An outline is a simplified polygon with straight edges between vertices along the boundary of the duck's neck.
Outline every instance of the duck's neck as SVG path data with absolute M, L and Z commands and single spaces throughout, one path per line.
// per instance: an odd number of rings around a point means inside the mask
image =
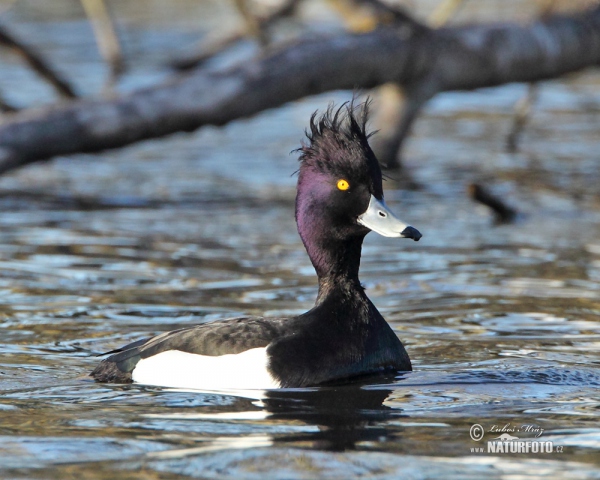
M 318 277 L 319 291 L 316 304 L 320 304 L 324 299 L 335 292 L 343 291 L 347 294 L 356 294 L 360 296 L 364 295 L 358 276 L 362 245 L 364 235 L 342 240 L 335 240 L 329 239 L 321 241 L 317 238 L 303 239 L 307 251 Z

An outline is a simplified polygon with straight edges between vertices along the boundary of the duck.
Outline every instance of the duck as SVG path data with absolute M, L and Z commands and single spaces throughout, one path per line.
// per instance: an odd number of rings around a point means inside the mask
M 318 291 L 314 307 L 305 313 L 289 317 L 237 317 L 174 330 L 134 342 L 105 354 L 109 355 L 90 374 L 97 382 L 130 383 L 184 389 L 219 390 L 299 388 L 351 382 L 358 378 L 382 373 L 412 371 L 411 361 L 401 341 L 368 297 L 359 280 L 359 270 L 363 240 L 372 231 L 386 237 L 406 238 L 418 241 L 423 235 L 415 228 L 406 224 L 393 214 L 384 201 L 381 167 L 368 141 L 372 134 L 367 132 L 369 104 L 351 102 L 335 108 L 332 103 L 323 113 L 314 112 L 299 152 L 299 163 L 295 209 L 297 229 L 318 278 Z

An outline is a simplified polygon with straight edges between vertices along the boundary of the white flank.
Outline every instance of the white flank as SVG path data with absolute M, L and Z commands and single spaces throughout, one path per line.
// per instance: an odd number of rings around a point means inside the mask
M 267 369 L 268 359 L 266 348 L 254 348 L 238 354 L 230 354 L 219 356 L 207 356 L 188 353 L 175 350 L 166 351 L 139 361 L 132 373 L 133 382 L 149 385 L 200 390 L 255 389 L 268 389 L 279 388 L 280 384 L 271 375 Z

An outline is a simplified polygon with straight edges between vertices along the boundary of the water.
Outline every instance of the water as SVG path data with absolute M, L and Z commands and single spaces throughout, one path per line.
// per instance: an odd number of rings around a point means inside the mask
M 346 386 L 272 392 L 202 393 L 93 383 L 86 375 L 99 361 L 97 354 L 159 332 L 239 314 L 293 315 L 311 308 L 316 292 L 314 274 L 294 228 L 293 213 L 295 155 L 287 154 L 298 145 L 311 111 L 348 97 L 341 92 L 310 99 L 227 126 L 150 142 L 96 156 L 82 155 L 33 166 L 0 178 L 0 477 L 5 478 L 374 478 L 600 478 L 600 210 L 598 157 L 600 117 L 599 78 L 591 73 L 543 86 L 537 108 L 517 156 L 502 151 L 512 105 L 525 90 L 518 84 L 469 94 L 447 94 L 436 97 L 418 123 L 406 149 L 406 174 L 421 187 L 415 190 L 400 189 L 404 179 L 388 180 L 384 186 L 389 207 L 425 234 L 419 243 L 367 236 L 360 275 L 371 297 L 407 347 L 415 372 Z M 94 56 L 91 39 L 74 41 L 86 28 L 81 19 L 57 17 L 42 30 L 38 18 L 24 7 L 4 14 L 71 72 L 82 90 L 100 88 L 103 67 Z M 127 15 L 128 48 L 139 47 L 153 34 L 155 49 L 123 83 L 134 86 L 158 74 L 167 50 L 194 40 L 193 30 L 140 25 Z M 469 201 L 465 190 L 470 182 L 483 180 L 523 214 L 515 225 L 494 226 L 489 212 Z M 52 98 L 4 52 L 0 81 L 4 95 L 27 104 Z M 553 453 L 487 453 L 487 443 L 504 431 L 523 440 L 553 442 Z M 472 425 L 480 424 L 486 433 L 479 443 L 469 437 Z

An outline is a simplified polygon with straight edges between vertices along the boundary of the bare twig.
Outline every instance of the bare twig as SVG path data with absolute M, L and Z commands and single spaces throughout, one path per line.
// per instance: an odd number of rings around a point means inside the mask
M 82 5 L 92 26 L 99 51 L 101 55 L 110 68 L 110 74 L 107 83 L 107 87 L 111 88 L 116 82 L 124 70 L 124 64 L 122 52 L 117 34 L 110 14 L 104 0 L 81 0 Z
M 60 95 L 67 98 L 76 98 L 77 96 L 70 84 L 49 66 L 40 54 L 35 51 L 32 47 L 28 46 L 17 40 L 15 36 L 7 31 L 6 27 L 0 25 L 0 45 L 3 45 L 21 56 L 34 71 L 51 84 Z

